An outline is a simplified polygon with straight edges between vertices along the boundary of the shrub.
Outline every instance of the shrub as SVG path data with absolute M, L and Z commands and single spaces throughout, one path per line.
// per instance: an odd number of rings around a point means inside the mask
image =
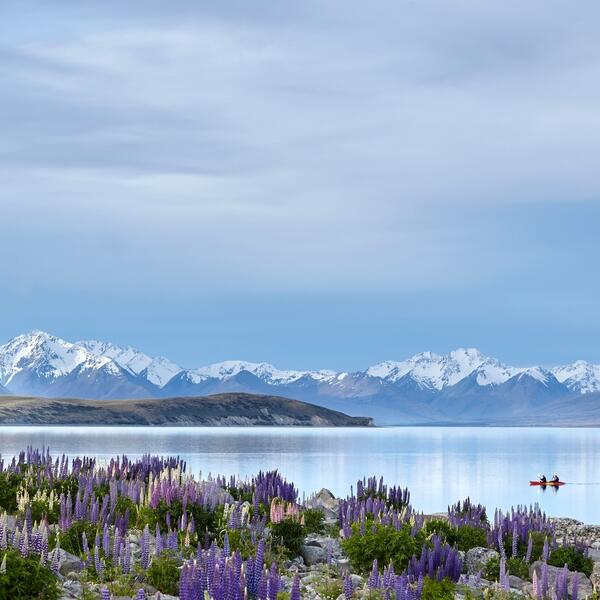
M 548 559 L 548 564 L 557 567 L 563 567 L 566 563 L 569 570 L 585 573 L 589 578 L 592 572 L 594 564 L 592 559 L 585 556 L 583 551 L 575 547 L 564 547 L 564 546 L 552 551 Z
M 455 529 L 447 520 L 441 519 L 432 519 L 425 522 L 423 528 L 424 533 L 428 536 L 431 535 L 436 534 L 443 538 L 444 540 L 448 540 L 448 535 Z
M 420 554 L 424 540 L 424 535 L 420 532 L 412 538 L 410 525 L 406 524 L 398 531 L 392 525 L 385 526 L 378 524 L 373 528 L 371 520 L 366 525 L 364 535 L 359 534 L 359 524 L 353 525 L 354 535 L 340 542 L 354 569 L 363 573 L 368 573 L 372 567 L 373 560 L 377 559 L 379 565 L 387 565 L 392 562 L 397 573 L 406 568 L 411 557 Z
M 147 571 L 146 576 L 149 583 L 158 590 L 163 593 L 171 595 L 178 595 L 179 591 L 179 562 L 175 556 L 167 552 L 163 552 L 160 556 L 154 557 Z
M 92 549 L 98 526 L 88 521 L 75 521 L 66 531 L 59 533 L 58 537 L 60 542 L 60 548 L 74 555 L 79 556 L 83 555 L 82 538 L 84 531 L 88 541 L 88 546 Z M 49 541 L 49 548 L 55 547 L 56 543 L 56 533 L 51 533 Z
M 227 530 L 227 534 L 228 536 L 230 549 L 232 552 L 239 551 L 243 559 L 247 559 L 252 556 L 254 556 L 256 552 L 256 548 L 250 537 L 249 532 L 242 530 Z M 223 543 L 224 535 L 219 538 L 219 545 L 223 548 Z
M 6 571 L 0 574 L 0 598 L 14 600 L 57 600 L 60 595 L 60 589 L 56 578 L 49 568 L 40 564 L 39 556 L 24 557 L 14 550 L 10 549 L 0 554 L 0 562 L 6 559 Z
M 476 547 L 487 547 L 487 535 L 484 529 L 467 525 L 462 525 L 457 528 L 452 528 L 446 537 L 446 541 L 451 545 L 456 545 L 459 550 L 466 551 Z
M 523 558 L 517 557 L 512 557 L 506 559 L 506 570 L 510 575 L 514 575 L 525 580 L 529 580 L 529 565 Z M 500 559 L 496 557 L 489 560 L 484 569 L 484 577 L 491 581 L 498 581 L 499 579 Z
M 322 511 L 318 509 L 307 509 L 302 513 L 304 518 L 304 523 L 305 529 L 307 533 L 314 533 L 319 534 L 323 533 L 325 529 L 324 524 L 324 515 Z
M 438 582 L 427 577 L 424 580 L 421 600 L 454 600 L 455 588 L 455 584 L 450 580 L 446 578 Z
M 277 523 L 271 524 L 270 529 L 272 542 L 285 548 L 289 557 L 293 558 L 299 555 L 301 550 L 305 535 L 305 530 L 303 525 L 296 520 L 288 518 Z
M 22 482 L 22 477 L 15 473 L 2 472 L 4 473 L 0 473 L 0 508 L 6 510 L 9 514 L 17 511 L 17 494 Z

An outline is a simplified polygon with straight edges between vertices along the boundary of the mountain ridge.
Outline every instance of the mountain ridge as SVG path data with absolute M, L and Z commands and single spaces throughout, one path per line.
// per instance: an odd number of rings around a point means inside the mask
M 84 340 L 73 343 L 39 330 L 15 337 L 0 347 L 0 394 L 3 386 L 8 393 L 46 397 L 71 397 L 107 400 L 119 398 L 157 398 L 243 392 L 287 396 L 356 415 L 370 414 L 381 424 L 410 423 L 427 417 L 431 420 L 480 418 L 484 409 L 492 412 L 503 410 L 510 414 L 518 414 L 521 404 L 540 411 L 540 399 L 547 403 L 560 398 L 582 396 L 600 391 L 600 366 L 581 361 L 548 369 L 539 366 L 517 367 L 506 365 L 474 348 L 460 348 L 443 355 L 430 352 L 422 352 L 402 361 L 385 361 L 356 372 L 324 370 L 311 371 L 281 370 L 266 362 L 225 361 L 193 369 L 185 369 L 163 357 L 153 357 L 131 347 L 93 340 Z

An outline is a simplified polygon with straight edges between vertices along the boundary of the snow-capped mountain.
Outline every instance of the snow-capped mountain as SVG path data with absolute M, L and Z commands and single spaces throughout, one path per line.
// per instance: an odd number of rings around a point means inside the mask
M 402 361 L 386 361 L 356 372 L 281 370 L 270 364 L 241 361 L 225 361 L 194 369 L 184 369 L 164 357 L 153 357 L 131 347 L 93 340 L 72 343 L 40 330 L 16 337 L 0 347 L 0 393 L 53 397 L 64 396 L 100 399 L 206 395 L 212 393 L 242 391 L 287 396 L 355 414 L 373 416 L 383 423 L 413 422 L 434 415 L 441 420 L 461 415 L 467 418 L 526 407 L 540 411 L 545 401 L 600 391 L 600 366 L 580 361 L 548 370 L 538 366 L 528 367 L 509 366 L 472 348 L 460 348 L 445 355 L 423 352 Z
M 105 342 L 95 340 L 77 341 L 76 345 L 83 348 L 93 355 L 110 359 L 133 375 L 138 375 L 159 387 L 163 386 L 179 372 L 183 369 L 164 357 L 153 358 L 131 347 L 124 347 Z
M 600 391 L 600 365 L 594 365 L 584 361 L 580 360 L 568 365 L 554 368 L 552 372 L 558 380 L 572 390 L 585 394 Z

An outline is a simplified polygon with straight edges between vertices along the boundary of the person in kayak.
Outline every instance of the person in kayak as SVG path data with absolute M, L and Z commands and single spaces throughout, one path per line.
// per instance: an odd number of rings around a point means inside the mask
M 558 483 L 560 481 L 559 476 L 555 473 L 554 473 L 551 480 L 554 483 Z
M 538 475 L 539 480 L 541 484 L 545 484 L 547 483 L 547 479 L 545 475 L 546 474 L 540 474 L 542 475 Z

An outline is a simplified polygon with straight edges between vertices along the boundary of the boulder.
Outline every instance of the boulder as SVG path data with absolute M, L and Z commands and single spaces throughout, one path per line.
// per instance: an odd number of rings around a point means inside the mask
M 593 587 L 591 581 L 584 573 L 574 572 L 569 572 L 568 582 L 569 592 L 572 588 L 572 583 L 574 578 L 577 577 L 578 581 L 578 598 L 585 598 L 589 596 L 593 593 Z M 556 580 L 559 574 L 563 569 L 559 567 L 547 566 L 548 574 L 548 585 L 551 590 L 554 588 Z M 541 581 L 542 561 L 535 561 L 530 568 L 530 576 L 532 579 L 534 571 L 535 572 L 539 581 Z
M 593 587 L 594 592 L 600 592 L 600 562 L 594 562 L 593 572 L 590 577 L 590 580 Z
M 309 545 L 307 544 L 302 546 L 301 555 L 306 565 L 314 565 L 327 562 L 328 553 L 326 549 L 318 545 Z
M 83 568 L 83 564 L 80 558 L 74 555 L 69 553 L 62 549 L 58 548 L 49 552 L 48 559 L 48 563 L 52 564 L 55 559 L 54 557 L 57 552 L 58 556 L 59 573 L 64 576 L 65 576 L 72 572 L 80 572 Z
M 483 570 L 489 561 L 495 558 L 499 558 L 498 552 L 492 549 L 481 547 L 476 547 L 467 551 L 465 555 L 465 561 L 466 573 L 469 575 L 476 575 Z
M 510 588 L 514 590 L 523 591 L 527 588 L 528 582 L 518 577 L 513 575 L 509 575 L 508 577 Z

